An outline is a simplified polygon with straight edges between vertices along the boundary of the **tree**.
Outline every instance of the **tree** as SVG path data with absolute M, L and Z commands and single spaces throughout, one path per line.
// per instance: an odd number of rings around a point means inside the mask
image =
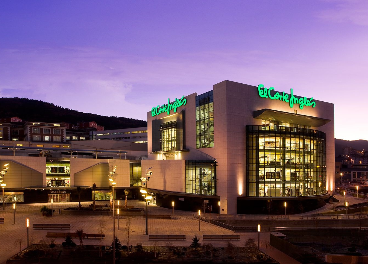
M 199 247 L 200 247 L 199 239 L 198 239 L 196 235 L 195 235 L 193 239 L 192 238 L 192 242 L 190 246 L 191 248 L 195 248 L 195 249 Z

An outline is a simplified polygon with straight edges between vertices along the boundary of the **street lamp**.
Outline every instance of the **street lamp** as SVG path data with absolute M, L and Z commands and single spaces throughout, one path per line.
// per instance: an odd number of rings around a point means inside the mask
M 118 207 L 117 211 L 118 219 L 118 231 L 119 229 L 119 223 L 120 209 L 120 202 L 118 199 Z
M 285 217 L 286 215 L 287 202 L 285 200 L 284 204 L 285 210 Z
M 53 198 L 51 198 L 51 216 L 53 216 Z
M 146 207 L 145 214 L 146 230 L 146 235 L 148 235 L 148 211 L 147 198 L 146 200 L 147 196 L 147 191 L 145 190 L 140 190 L 140 191 L 145 198 Z
M 27 249 L 29 246 L 29 218 L 27 218 L 26 221 L 27 235 Z
M 343 173 L 340 173 L 340 184 L 342 187 L 342 177 Z
M 16 208 L 16 203 L 13 203 L 13 205 L 14 217 L 13 224 L 15 224 L 15 220 Z
M 199 224 L 199 232 L 200 230 L 200 222 L 201 216 L 200 218 L 201 214 L 201 212 L 202 211 L 198 210 L 198 214 Z
M 118 231 L 119 229 L 119 221 L 120 209 L 118 207 L 117 211 L 118 219 Z
M 346 200 L 345 204 L 346 210 L 346 216 L 348 213 L 348 208 L 349 204 Z
M 260 237 L 261 227 L 259 223 L 257 228 L 258 234 L 258 251 L 260 247 Z
M 113 209 L 112 207 L 113 211 L 113 264 L 115 264 L 115 243 L 116 245 L 115 236 L 115 193 L 114 188 L 116 184 L 117 183 L 113 181 L 112 184 L 112 197 Z
M 5 193 L 4 188 L 5 190 L 6 184 L 5 183 L 1 183 L 2 191 L 3 205 L 3 210 L 5 210 Z
M 172 213 L 174 216 L 174 209 L 175 203 L 176 202 L 172 201 Z
M 141 179 L 144 183 L 145 181 L 145 189 L 147 190 L 140 190 L 140 192 L 145 194 L 146 210 L 145 214 L 146 218 L 146 235 L 148 235 L 148 202 L 148 196 L 147 198 L 148 192 L 148 182 L 152 174 L 153 174 L 151 170 L 153 168 L 151 167 L 147 169 L 146 173 L 146 177 L 141 177 Z M 149 198 L 150 199 L 153 197 Z

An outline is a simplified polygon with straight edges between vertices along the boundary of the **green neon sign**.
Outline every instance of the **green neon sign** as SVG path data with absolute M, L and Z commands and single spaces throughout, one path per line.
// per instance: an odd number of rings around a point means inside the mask
M 177 98 L 172 102 L 170 104 L 170 98 L 168 98 L 168 103 L 160 106 L 159 104 L 157 107 L 153 107 L 151 111 L 152 117 L 153 117 L 160 114 L 165 112 L 169 115 L 172 109 L 176 114 L 177 108 L 178 108 L 184 105 L 186 105 L 187 101 L 185 97 L 183 95 L 182 98 L 178 99 Z
M 284 92 L 280 92 L 274 91 L 274 87 L 266 88 L 265 88 L 263 84 L 259 84 L 258 87 L 258 93 L 261 98 L 268 98 L 272 100 L 277 100 L 289 103 L 290 108 L 293 108 L 294 105 L 299 105 L 299 108 L 302 109 L 306 106 L 312 106 L 313 108 L 317 105 L 313 98 L 299 97 L 294 96 L 293 91 L 293 89 L 290 89 L 290 94 Z

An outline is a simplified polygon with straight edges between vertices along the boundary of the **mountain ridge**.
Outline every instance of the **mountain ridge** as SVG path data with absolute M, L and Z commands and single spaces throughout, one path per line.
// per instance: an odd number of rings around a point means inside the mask
M 79 122 L 91 122 L 93 121 L 107 130 L 140 127 L 147 127 L 147 122 L 145 121 L 123 117 L 111 116 L 109 117 L 96 114 L 85 113 L 55 105 L 55 104 L 33 99 L 14 97 L 16 98 L 4 98 L 0 98 L 0 118 L 18 117 L 24 121 L 45 122 L 53 122 L 57 123 L 64 122 L 73 124 L 77 124 Z

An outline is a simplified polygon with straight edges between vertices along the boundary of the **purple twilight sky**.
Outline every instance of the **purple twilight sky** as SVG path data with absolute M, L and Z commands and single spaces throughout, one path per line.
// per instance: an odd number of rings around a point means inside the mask
M 224 80 L 229 80 L 254 85 L 274 86 L 276 90 L 289 92 L 292 87 L 297 95 L 310 97 L 335 104 L 335 137 L 343 139 L 368 139 L 368 123 L 365 119 L 364 109 L 367 103 L 368 69 L 368 1 L 342 0 L 244 0 L 240 1 L 212 0 L 161 0 L 153 1 L 103 0 L 54 0 L 1 0 L 0 5 L 0 96 L 37 99 L 75 110 L 109 116 L 120 116 L 146 120 L 146 114 L 153 106 L 165 103 L 168 97 L 172 99 L 196 92 L 201 93 L 211 90 L 213 85 Z

